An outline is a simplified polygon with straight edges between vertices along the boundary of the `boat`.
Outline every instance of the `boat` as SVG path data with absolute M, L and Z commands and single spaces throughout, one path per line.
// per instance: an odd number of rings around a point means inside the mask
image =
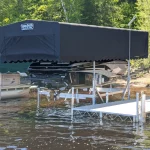
M 68 62 L 64 63 L 50 62 L 35 62 L 37 63 L 33 63 L 28 67 L 29 77 L 30 75 L 31 84 L 36 85 L 40 87 L 46 87 L 52 89 L 59 89 L 63 87 L 66 88 L 72 87 L 70 86 L 80 84 L 90 85 L 92 84 L 93 68 L 93 63 L 91 62 L 70 63 Z M 101 83 L 109 80 L 116 77 L 121 76 L 126 72 L 127 68 L 127 62 L 123 61 L 107 61 L 109 62 L 103 61 L 105 62 L 96 62 L 95 68 L 95 72 L 97 75 L 97 80 Z
M 0 98 L 1 100 L 6 99 L 11 99 L 24 97 L 28 97 L 29 96 L 30 86 L 28 85 L 18 85 L 14 86 L 2 86 L 0 92 Z
M 0 73 L 0 100 L 7 99 L 12 99 L 16 98 L 25 97 L 29 96 L 30 86 L 31 85 L 21 84 L 20 81 L 20 76 L 21 78 L 20 74 L 16 73 L 15 74 L 13 73 L 14 74 L 10 73 Z

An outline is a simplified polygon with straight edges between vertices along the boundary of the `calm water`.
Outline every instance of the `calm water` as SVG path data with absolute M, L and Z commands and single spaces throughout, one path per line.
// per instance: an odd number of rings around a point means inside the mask
M 73 124 L 70 120 L 69 114 L 69 110 L 64 110 L 60 109 L 56 111 L 51 109 L 44 110 L 49 114 L 47 117 L 39 117 L 34 119 L 20 118 L 15 112 L 7 111 L 12 105 L 17 106 L 22 102 L 14 101 L 12 102 L 6 102 L 0 103 L 0 110 L 4 109 L 4 111 L 0 113 L 0 150 L 38 150 L 36 149 L 43 150 L 109 150 L 142 150 L 142 149 L 146 150 L 150 149 L 150 125 L 148 124 L 143 127 L 137 128 L 133 124 L 127 123 L 118 123 L 106 121 L 103 122 L 101 126 L 98 119 L 83 118 L 81 117 L 75 119 Z

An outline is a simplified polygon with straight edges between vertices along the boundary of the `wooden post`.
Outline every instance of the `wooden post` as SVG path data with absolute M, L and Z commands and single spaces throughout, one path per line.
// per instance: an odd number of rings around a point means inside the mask
M 139 93 L 136 93 L 136 122 L 139 122 Z
M 145 105 L 146 95 L 144 94 L 142 95 L 141 106 L 141 120 L 144 124 L 146 122 L 146 118 Z
M 72 93 L 71 106 L 71 120 L 73 120 L 73 113 L 74 101 L 74 87 L 72 87 Z

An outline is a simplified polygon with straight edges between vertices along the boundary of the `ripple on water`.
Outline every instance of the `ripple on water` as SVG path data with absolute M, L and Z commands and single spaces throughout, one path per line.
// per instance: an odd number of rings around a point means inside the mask
M 61 150 L 59 149 L 65 150 L 72 149 L 81 150 L 79 149 L 91 150 L 98 149 L 103 150 L 110 149 L 114 150 L 116 149 L 131 150 L 136 147 L 138 147 L 138 139 L 143 139 L 144 135 L 141 134 L 137 137 L 135 133 L 135 130 L 131 124 L 128 124 L 116 122 L 103 121 L 103 125 L 99 124 L 99 119 L 94 118 L 88 118 L 79 116 L 75 118 L 74 123 L 71 122 L 69 114 L 71 110 L 55 109 L 44 109 L 42 113 L 36 118 L 31 120 L 29 119 L 21 118 L 8 114 L 6 114 L 0 118 L 0 150 L 6 150 L 12 148 L 10 146 L 16 145 L 16 150 L 38 150 L 36 149 L 43 150 Z M 150 128 L 147 128 L 146 132 L 150 133 Z

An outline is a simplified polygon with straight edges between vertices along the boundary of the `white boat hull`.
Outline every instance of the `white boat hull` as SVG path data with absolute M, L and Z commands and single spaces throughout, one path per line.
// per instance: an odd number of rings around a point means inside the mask
M 24 97 L 28 97 L 29 96 L 29 92 L 30 90 L 29 86 L 24 86 L 20 85 L 22 86 L 12 87 L 13 86 L 9 87 L 2 87 L 2 89 L 0 91 L 0 98 L 1 100 L 6 99 L 11 99 Z

